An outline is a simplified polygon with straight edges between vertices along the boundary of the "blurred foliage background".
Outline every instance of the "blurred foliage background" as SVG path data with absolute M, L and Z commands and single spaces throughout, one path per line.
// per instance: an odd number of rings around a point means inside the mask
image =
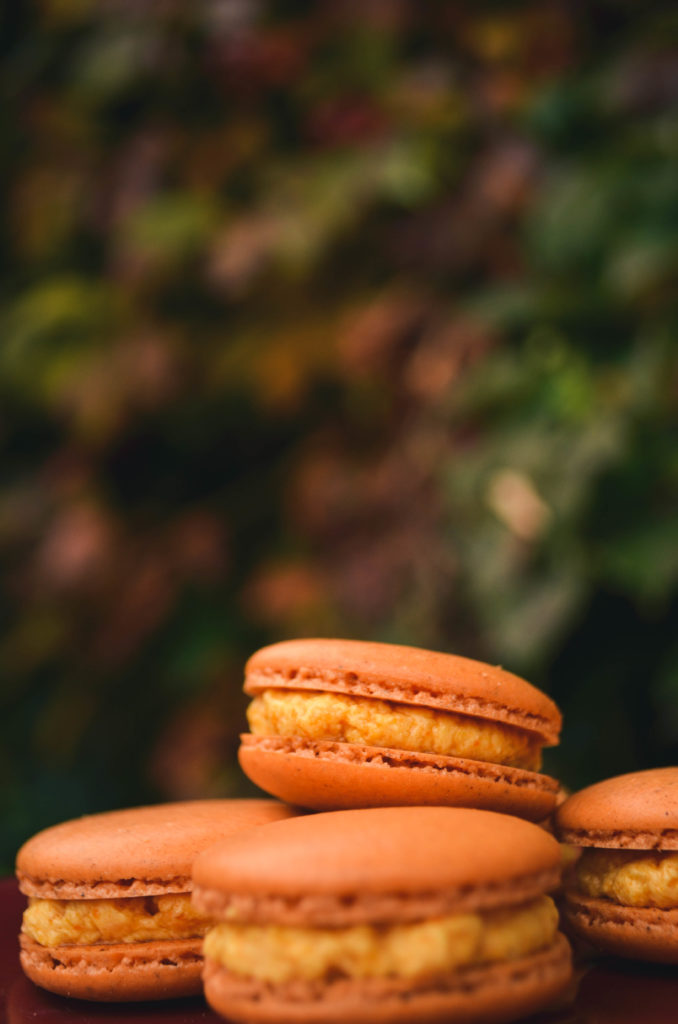
M 0 408 L 1 694 L 3 865 L 9 870 L 17 844 L 36 829 L 73 815 L 147 800 L 250 792 L 234 761 L 244 704 L 240 691 L 244 659 L 261 643 L 298 635 L 340 635 L 432 646 L 500 663 L 548 690 L 565 710 L 565 738 L 547 765 L 573 787 L 626 770 L 678 761 L 678 9 L 662 2 L 484 2 L 204 0 L 38 0 L 8 8 L 2 40 L 4 106 Z

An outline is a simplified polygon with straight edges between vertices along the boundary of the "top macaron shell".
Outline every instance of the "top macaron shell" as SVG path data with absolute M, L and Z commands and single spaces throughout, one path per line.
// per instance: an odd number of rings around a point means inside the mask
M 611 778 L 586 788 L 567 799 L 556 812 L 556 827 L 561 840 L 575 845 L 616 848 L 678 850 L 678 766 L 626 774 Z
M 411 900 L 417 917 L 420 897 L 435 894 L 442 907 L 498 907 L 528 899 L 555 887 L 560 879 L 560 846 L 546 831 L 526 821 L 494 812 L 445 807 L 389 807 L 321 813 L 268 825 L 251 834 L 219 843 L 198 857 L 194 866 L 195 902 L 203 907 L 207 894 L 274 898 L 276 913 L 308 925 L 314 916 L 314 900 L 321 916 L 332 905 L 332 924 L 338 924 L 337 915 L 353 922 L 363 900 L 367 919 L 378 905 L 381 913 L 401 921 Z M 397 895 L 393 904 L 378 898 Z
M 191 867 L 197 854 L 213 843 L 247 829 L 287 818 L 297 813 L 286 805 L 273 800 L 223 800 L 215 799 L 182 802 L 106 812 L 73 820 L 45 829 L 27 841 L 18 852 L 16 865 L 21 891 L 29 896 L 64 899 L 132 897 L 191 891 Z
M 254 695 L 268 688 L 309 689 L 389 700 L 412 705 L 440 709 L 511 724 L 538 734 L 545 745 L 557 745 L 562 721 L 558 708 L 546 695 L 525 681 L 503 669 L 462 657 L 405 646 L 348 640 L 304 639 L 278 643 L 259 650 L 249 660 L 246 667 L 245 693 Z

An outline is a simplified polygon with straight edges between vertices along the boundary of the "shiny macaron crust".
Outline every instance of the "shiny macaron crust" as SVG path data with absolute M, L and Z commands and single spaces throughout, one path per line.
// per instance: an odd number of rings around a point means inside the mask
M 246 774 L 266 792 L 301 807 L 322 810 L 404 805 L 445 805 L 497 810 L 539 822 L 555 808 L 558 783 L 540 771 L 541 747 L 557 744 L 562 718 L 555 704 L 541 691 L 503 669 L 461 657 L 396 645 L 344 640 L 307 639 L 279 643 L 256 652 L 246 665 L 245 692 L 254 698 L 248 713 L 252 731 L 243 735 L 238 758 Z
M 17 875 L 21 891 L 29 897 L 20 936 L 22 969 L 35 984 L 61 995 L 97 1001 L 149 1000 L 194 994 L 201 990 L 202 938 L 210 922 L 190 905 L 192 864 L 196 856 L 214 843 L 252 828 L 289 817 L 296 812 L 277 801 L 241 800 L 199 800 L 115 811 L 72 820 L 44 830 L 27 841 L 17 854 Z
M 580 791 L 563 803 L 556 813 L 556 830 L 562 841 L 583 849 L 575 871 L 567 884 L 563 908 L 568 927 L 572 932 L 605 952 L 626 957 L 665 963 L 678 963 L 678 766 L 640 772 L 611 778 Z
M 523 820 L 491 812 L 449 807 L 389 807 L 321 813 L 274 824 L 215 846 L 195 862 L 193 903 L 216 922 L 205 938 L 205 994 L 212 1007 L 230 1021 L 269 1024 L 371 1024 L 406 1021 L 481 1024 L 513 1020 L 548 1005 L 563 993 L 572 975 L 568 943 L 557 929 L 557 913 L 546 893 L 558 886 L 561 856 L 557 842 L 543 830 Z

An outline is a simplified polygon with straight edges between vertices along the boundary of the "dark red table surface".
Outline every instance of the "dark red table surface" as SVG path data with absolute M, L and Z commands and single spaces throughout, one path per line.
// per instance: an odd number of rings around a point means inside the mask
M 12 879 L 0 880 L 0 1017 L 9 1024 L 99 1024 L 121 1022 L 128 1024 L 219 1024 L 220 1020 L 200 998 L 149 1003 L 101 1004 L 61 998 L 37 988 L 23 976 L 19 965 L 17 937 L 25 902 Z M 597 962 L 580 967 L 568 1004 L 557 1010 L 529 1018 L 529 1024 L 678 1024 L 678 968 L 668 968 L 617 960 Z

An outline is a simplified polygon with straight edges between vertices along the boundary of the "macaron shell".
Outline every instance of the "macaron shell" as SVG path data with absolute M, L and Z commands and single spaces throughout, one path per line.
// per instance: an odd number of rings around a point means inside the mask
M 17 874 L 22 892 L 30 896 L 65 899 L 129 897 L 191 891 L 191 864 L 198 853 L 219 840 L 254 827 L 293 816 L 299 812 L 274 800 L 198 800 L 108 812 L 72 820 L 44 830 L 27 841 L 17 854 Z
M 628 907 L 616 904 L 609 900 L 586 897 L 568 890 L 562 909 L 569 930 L 601 950 L 619 956 L 668 964 L 678 964 L 678 909 L 664 910 L 653 908 Z
M 244 734 L 238 756 L 243 771 L 261 790 L 301 807 L 324 811 L 353 808 L 412 805 L 435 805 L 468 807 L 498 811 L 539 822 L 552 812 L 556 804 L 558 782 L 546 775 L 473 760 L 338 743 L 318 743 L 253 736 Z
M 346 810 L 300 817 L 269 825 L 212 847 L 197 859 L 194 866 L 194 886 L 234 894 L 301 899 L 324 894 L 342 900 L 387 893 L 404 897 L 437 891 L 475 892 L 489 904 L 504 905 L 519 898 L 512 894 L 517 880 L 546 877 L 557 882 L 560 871 L 560 847 L 554 838 L 534 824 L 504 814 L 459 808 L 418 806 Z
M 468 970 L 448 977 L 443 984 L 418 990 L 411 983 L 388 979 L 350 979 L 329 985 L 305 999 L 304 984 L 285 988 L 248 982 L 207 961 L 204 974 L 206 999 L 214 1009 L 228 1019 L 245 1024 L 370 1024 L 444 1024 L 499 1024 L 517 1019 L 549 1006 L 563 996 L 571 980 L 571 957 L 567 941 L 559 935 L 554 945 L 529 957 Z
M 557 744 L 562 721 L 558 708 L 546 695 L 520 678 L 500 668 L 462 657 L 405 646 L 347 640 L 308 639 L 282 642 L 262 649 L 249 658 L 246 668 L 245 692 L 253 695 L 269 687 L 318 690 L 378 698 L 452 711 L 509 723 L 538 733 L 546 744 Z
M 556 813 L 556 829 L 562 840 L 576 845 L 639 849 L 678 849 L 678 766 L 628 774 L 611 778 L 581 790 L 563 803 Z
M 197 994 L 201 991 L 202 939 L 196 939 L 88 946 L 43 947 L 25 935 L 21 935 L 21 965 L 28 978 L 40 987 L 59 995 L 93 1001 L 120 1002 L 174 998 Z

